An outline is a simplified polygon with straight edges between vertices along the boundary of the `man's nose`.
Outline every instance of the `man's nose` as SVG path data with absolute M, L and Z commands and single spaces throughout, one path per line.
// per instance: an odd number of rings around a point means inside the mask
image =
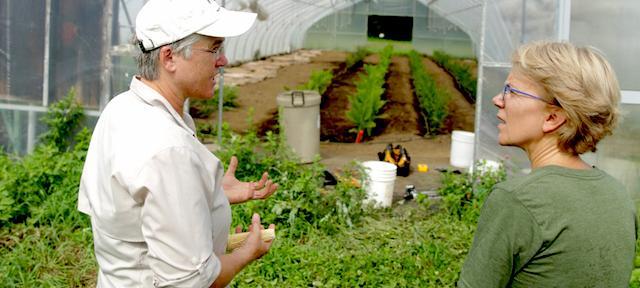
M 216 58 L 215 66 L 218 67 L 224 66 L 228 64 L 228 60 L 224 54 L 221 54 L 220 57 L 219 56 L 217 60 Z

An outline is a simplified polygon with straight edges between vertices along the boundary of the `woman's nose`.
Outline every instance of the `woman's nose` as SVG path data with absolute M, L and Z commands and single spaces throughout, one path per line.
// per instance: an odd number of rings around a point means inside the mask
M 504 108 L 504 99 L 502 95 L 502 93 L 495 95 L 492 99 L 492 101 L 496 107 L 500 108 Z

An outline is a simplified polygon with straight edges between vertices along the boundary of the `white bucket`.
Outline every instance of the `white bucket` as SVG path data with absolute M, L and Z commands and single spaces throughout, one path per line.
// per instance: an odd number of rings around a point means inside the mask
M 395 182 L 397 166 L 387 162 L 379 161 L 367 161 L 362 163 L 367 174 L 364 182 L 365 182 L 364 186 L 367 194 L 367 202 L 371 201 L 374 202 L 376 207 L 389 207 L 391 206 L 394 189 L 394 182 Z
M 450 154 L 450 165 L 456 167 L 464 168 L 468 168 L 472 166 L 473 162 L 474 144 L 474 133 L 465 131 L 458 130 L 454 130 L 452 133 L 451 149 Z

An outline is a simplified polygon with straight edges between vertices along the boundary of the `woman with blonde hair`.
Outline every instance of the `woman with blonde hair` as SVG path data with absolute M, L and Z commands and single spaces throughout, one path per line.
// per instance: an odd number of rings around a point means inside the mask
M 612 133 L 619 115 L 618 108 L 620 97 L 619 86 L 613 70 L 605 58 L 592 48 L 575 46 L 569 43 L 537 42 L 521 46 L 513 55 L 511 71 L 501 92 L 492 99 L 498 109 L 497 118 L 502 122 L 498 125 L 500 145 L 519 147 L 526 152 L 531 163 L 532 171 L 529 175 L 497 184 L 483 206 L 472 246 L 463 267 L 458 283 L 458 287 L 627 287 L 633 266 L 637 231 L 636 211 L 630 196 L 622 184 L 603 171 L 591 166 L 580 158 L 580 154 L 596 150 L 596 144 L 604 137 Z

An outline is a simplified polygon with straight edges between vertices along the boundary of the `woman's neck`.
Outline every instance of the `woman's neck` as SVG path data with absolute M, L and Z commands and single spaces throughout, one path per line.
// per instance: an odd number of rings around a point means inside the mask
M 591 169 L 590 165 L 582 160 L 579 155 L 572 154 L 561 150 L 557 144 L 557 139 L 549 137 L 548 138 L 544 138 L 539 142 L 525 149 L 526 152 L 531 163 L 532 169 L 538 168 L 550 165 L 554 165 L 574 169 Z

